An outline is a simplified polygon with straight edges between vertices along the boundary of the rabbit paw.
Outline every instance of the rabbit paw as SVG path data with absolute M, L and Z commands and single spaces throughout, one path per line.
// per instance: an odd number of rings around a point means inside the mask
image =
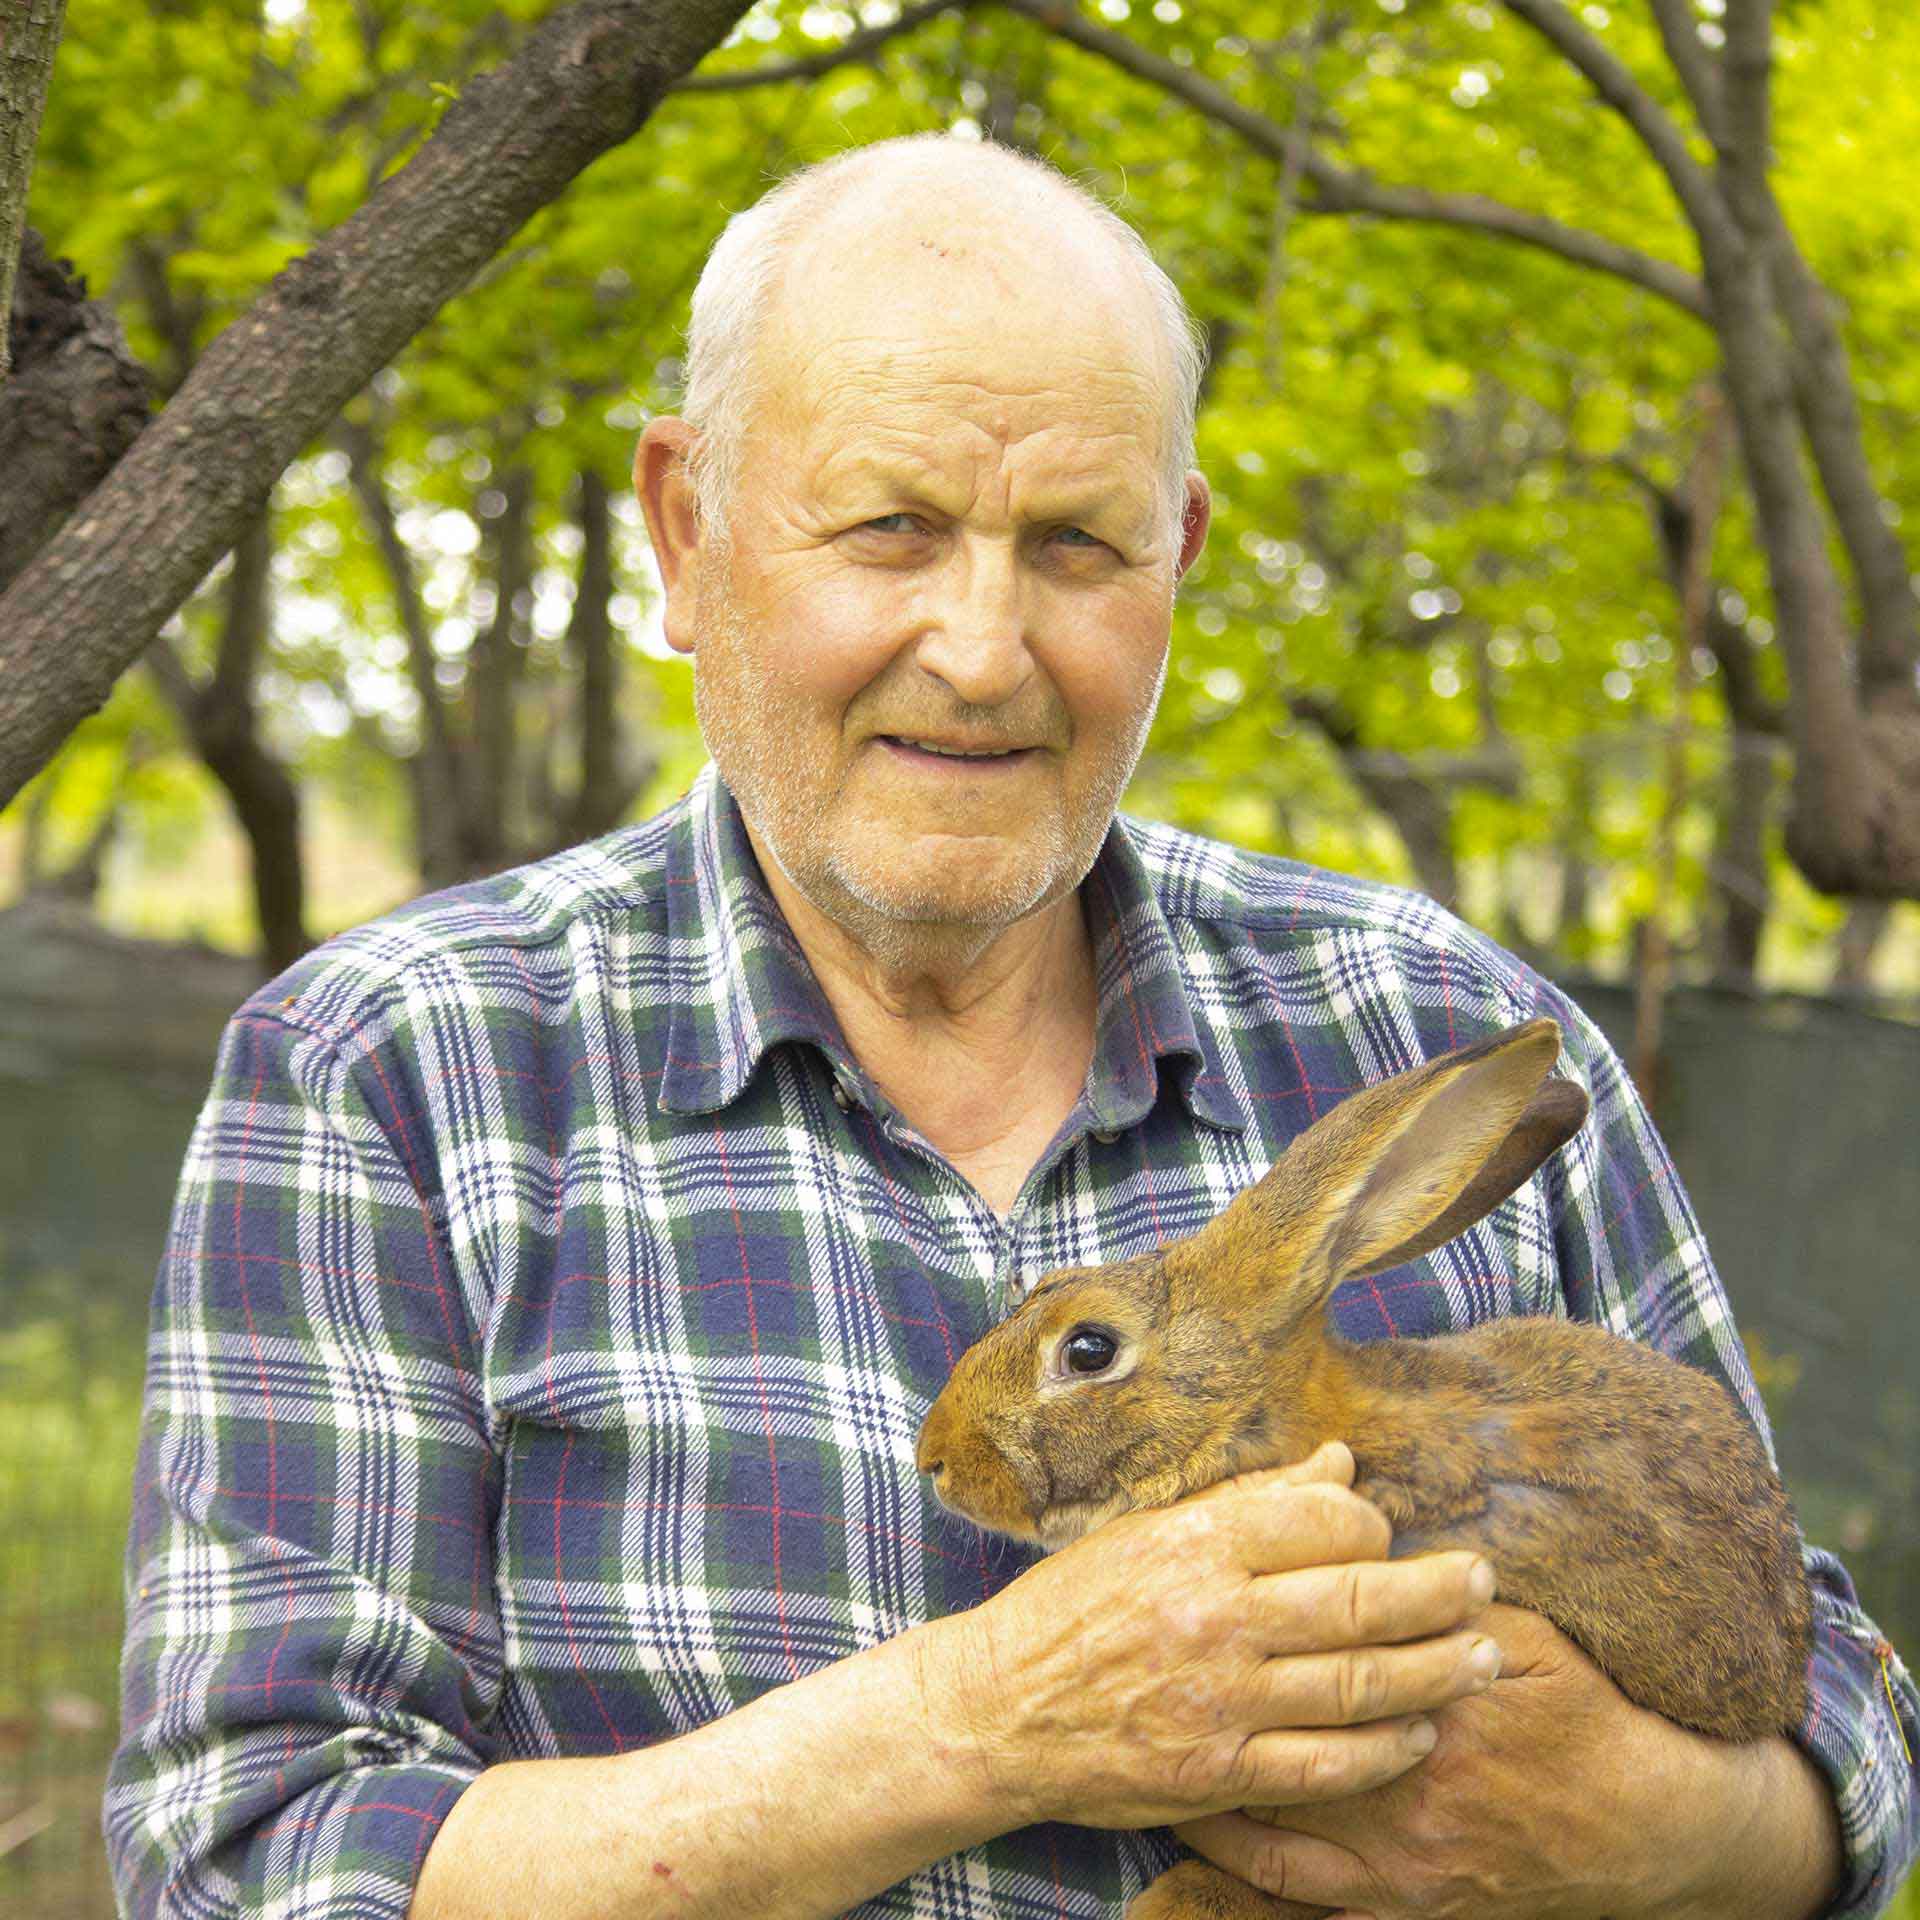
M 1125 1920 L 1324 1920 L 1330 1910 L 1268 1895 L 1209 1863 L 1198 1860 L 1181 1862 L 1150 1884 L 1126 1909 Z

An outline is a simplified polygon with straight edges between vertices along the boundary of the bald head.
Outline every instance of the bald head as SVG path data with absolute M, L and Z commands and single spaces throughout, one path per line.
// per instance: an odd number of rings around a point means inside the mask
M 684 414 L 702 432 L 691 463 L 704 520 L 721 532 L 737 481 L 750 416 L 779 373 L 838 350 L 910 351 L 915 334 L 987 327 L 999 338 L 1030 336 L 1036 355 L 1057 344 L 1063 326 L 1079 330 L 1081 350 L 1156 386 L 1165 423 L 1162 488 L 1168 521 L 1177 521 L 1189 465 L 1202 350 L 1181 298 L 1130 226 L 1053 169 L 1007 149 L 933 134 L 875 143 L 795 173 L 730 223 L 713 249 L 693 298 Z

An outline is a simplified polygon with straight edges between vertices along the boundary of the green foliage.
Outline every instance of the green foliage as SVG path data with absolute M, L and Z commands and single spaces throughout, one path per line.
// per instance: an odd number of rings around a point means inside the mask
M 790 167 L 890 134 L 941 127 L 1022 141 L 1110 198 L 1138 225 L 1221 345 L 1199 434 L 1217 505 L 1210 550 L 1183 589 L 1167 696 L 1131 804 L 1260 845 L 1410 881 L 1406 842 L 1355 779 L 1357 751 L 1436 782 L 1468 907 L 1498 932 L 1569 959 L 1624 963 L 1632 922 L 1658 903 L 1651 838 L 1662 809 L 1662 742 L 1675 717 L 1680 618 L 1643 483 L 1684 486 L 1714 355 L 1708 330 L 1646 292 L 1527 247 L 1461 229 L 1315 215 L 1310 192 L 1224 127 L 1018 17 L 986 9 L 945 17 L 810 84 L 678 97 L 535 220 L 355 404 L 380 431 L 390 489 L 430 592 L 444 672 L 457 683 L 490 584 L 487 505 L 509 467 L 532 473 L 545 605 L 522 720 L 532 739 L 565 717 L 569 668 L 550 636 L 572 580 L 571 494 L 583 465 L 619 485 L 645 414 L 673 404 L 688 293 L 722 221 Z M 291 255 L 360 206 L 431 127 L 446 94 L 505 51 L 539 7 L 284 0 L 179 11 L 95 0 L 63 47 L 36 188 L 36 219 L 117 303 L 142 351 L 164 370 L 232 317 Z M 1103 2 L 1096 17 L 1382 182 L 1493 196 L 1692 269 L 1691 236 L 1644 150 L 1545 43 L 1490 0 Z M 1920 120 L 1920 17 L 1859 0 L 1784 13 L 1775 75 L 1780 189 L 1796 228 L 1842 305 L 1875 469 L 1898 521 L 1920 514 L 1920 483 L 1901 454 L 1920 402 L 1920 283 L 1907 208 Z M 383 835 L 400 833 L 420 724 L 387 573 L 337 452 L 316 447 L 278 495 L 277 623 L 264 690 L 276 743 L 306 779 L 338 785 Z M 698 756 L 681 665 L 659 658 L 643 540 L 628 521 L 619 564 L 629 677 L 621 715 L 669 790 Z M 1685 939 L 1705 933 L 1715 811 L 1729 760 L 1725 706 L 1711 671 L 1685 705 L 1694 740 L 1673 912 Z M 818 53 L 860 24 L 846 8 L 762 0 L 710 66 L 739 70 Z M 1784 690 L 1747 500 L 1731 475 L 1714 560 L 1775 698 Z M 1779 979 L 1820 979 L 1838 914 L 1791 878 L 1776 844 L 1771 965 Z M 1581 17 L 1683 124 L 1688 111 L 1644 9 L 1586 7 Z M 1334 702 L 1353 730 L 1347 753 L 1299 713 L 1303 698 Z M 1594 876 L 1584 916 L 1557 907 L 1571 862 Z M 182 642 L 206 658 L 210 612 L 188 612 Z

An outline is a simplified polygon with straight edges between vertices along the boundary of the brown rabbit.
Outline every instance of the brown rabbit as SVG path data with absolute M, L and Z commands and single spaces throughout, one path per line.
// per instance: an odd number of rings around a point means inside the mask
M 1357 1092 L 1296 1138 L 1273 1168 L 1200 1232 L 1151 1256 L 1044 1276 L 1022 1308 L 964 1353 L 922 1427 L 917 1457 L 943 1504 L 987 1528 L 1055 1549 L 1127 1509 L 1163 1505 L 1237 1472 L 1304 1459 L 1326 1440 L 1345 1440 L 1356 1459 L 1356 1486 L 1393 1524 L 1393 1556 L 1468 1547 L 1492 1560 L 1501 1599 L 1540 1611 L 1584 1650 L 1631 1700 L 1705 1734 L 1746 1741 L 1797 1727 L 1804 1711 L 1811 1610 L 1794 1518 L 1754 1428 L 1720 1381 L 1586 1323 L 1511 1318 L 1442 1337 L 1347 1344 L 1326 1327 L 1323 1309 L 1339 1281 L 1396 1266 L 1446 1242 L 1512 1193 L 1585 1122 L 1585 1093 L 1547 1075 L 1559 1051 L 1558 1025 L 1541 1018 Z M 1316 1911 L 1271 1900 L 1205 1864 L 1187 1863 L 1155 1883 L 1132 1912 L 1197 1920 Z

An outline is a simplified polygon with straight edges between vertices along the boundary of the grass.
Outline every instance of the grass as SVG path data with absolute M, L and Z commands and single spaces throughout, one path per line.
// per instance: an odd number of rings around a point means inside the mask
M 110 1920 L 114 1910 L 99 1834 L 99 1798 L 115 1735 L 118 1652 L 122 1626 L 121 1573 L 139 1409 L 141 1329 L 96 1290 L 77 1283 L 9 1284 L 7 1318 L 0 1325 L 0 1405 L 6 1406 L 8 1445 L 0 1451 L 0 1527 L 7 1577 L 0 1585 L 0 1912 L 34 1914 L 37 1920 Z M 1896 1895 L 1892 1920 L 1920 1920 L 1919 1872 Z
M 117 1724 L 117 1665 L 122 1626 L 120 1571 L 130 1497 L 139 1405 L 139 1344 L 110 1331 L 111 1315 L 66 1314 L 0 1328 L 0 1404 L 7 1406 L 7 1444 L 0 1452 L 0 1535 L 5 1541 L 6 1580 L 0 1583 L 0 1837 L 14 1841 L 0 1857 L 0 1911 L 36 1914 L 42 1920 L 90 1920 L 114 1911 L 100 1837 L 99 1798 Z

